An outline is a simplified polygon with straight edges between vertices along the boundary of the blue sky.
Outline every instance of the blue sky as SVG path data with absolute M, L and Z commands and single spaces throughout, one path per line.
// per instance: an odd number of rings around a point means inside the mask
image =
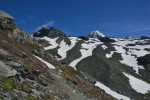
M 21 28 L 30 33 L 31 33 L 36 30 L 42 26 L 48 27 L 53 26 L 57 28 L 70 35 L 77 36 L 82 35 L 86 35 L 92 30 L 98 30 L 106 35 L 116 37 L 128 36 L 132 36 L 137 37 L 143 35 L 150 36 L 150 0 L 1 0 L 0 3 L 0 9 L 5 11 L 9 13 L 14 17 L 16 22 Z

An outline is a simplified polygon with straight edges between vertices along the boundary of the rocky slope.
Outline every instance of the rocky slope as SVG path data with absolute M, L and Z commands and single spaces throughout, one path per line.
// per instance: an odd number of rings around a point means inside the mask
M 6 13 L 0 10 L 0 99 L 5 100 L 102 100 L 115 100 L 115 98 L 108 94 L 103 90 L 95 86 L 96 80 L 85 73 L 75 70 L 72 68 L 60 63 L 60 57 L 58 60 L 59 53 L 58 55 L 57 51 L 61 52 L 63 50 L 58 50 L 58 46 L 50 50 L 46 50 L 41 46 L 51 45 L 49 46 L 55 45 L 45 40 L 40 38 L 36 39 L 25 32 L 18 27 L 15 23 L 13 17 Z M 68 45 L 73 47 L 75 46 L 66 41 L 72 42 L 76 40 L 72 40 L 63 34 L 56 39 L 60 41 L 53 41 L 53 43 L 58 44 L 64 44 L 68 43 Z M 52 41 L 58 34 L 56 33 L 60 32 L 53 28 L 52 28 L 47 31 L 44 29 L 42 29 L 45 32 L 53 33 L 53 35 L 47 35 L 52 36 L 51 39 Z M 60 54 L 62 57 L 61 53 Z
M 66 44 L 63 39 L 62 41 L 58 43 L 56 42 L 59 37 L 59 36 L 55 38 L 56 39 L 49 37 L 47 34 L 47 37 L 42 37 L 38 38 L 38 41 L 44 40 L 40 44 L 44 46 L 44 49 L 49 52 L 58 57 L 58 61 L 65 66 L 69 66 L 81 72 L 83 72 L 89 75 L 94 78 L 96 80 L 94 84 L 105 91 L 107 93 L 114 97 L 114 98 L 126 100 L 149 100 L 150 98 L 150 66 L 149 62 L 150 46 L 150 39 L 141 37 L 141 39 L 127 38 L 110 38 L 102 36 L 98 37 L 94 35 L 90 38 L 84 36 L 76 37 L 68 37 L 71 43 L 70 45 Z M 48 44 L 45 46 L 42 44 Z

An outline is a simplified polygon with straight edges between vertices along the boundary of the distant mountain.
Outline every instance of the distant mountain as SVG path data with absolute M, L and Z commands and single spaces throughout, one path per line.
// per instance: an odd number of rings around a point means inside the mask
M 89 38 L 94 38 L 105 37 L 105 35 L 97 30 L 93 30 L 95 31 L 91 31 L 88 35 Z

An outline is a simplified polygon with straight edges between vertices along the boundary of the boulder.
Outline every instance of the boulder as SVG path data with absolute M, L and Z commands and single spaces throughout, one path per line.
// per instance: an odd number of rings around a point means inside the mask
M 7 61 L 9 62 L 6 62 L 6 66 L 7 65 L 13 68 L 20 68 L 21 66 L 21 64 L 11 61 Z
M 0 76 L 7 77 L 15 76 L 17 73 L 17 71 L 4 63 L 5 62 L 0 61 Z
M 9 56 L 9 53 L 8 52 L 3 50 L 4 49 L 0 49 L 0 55 Z

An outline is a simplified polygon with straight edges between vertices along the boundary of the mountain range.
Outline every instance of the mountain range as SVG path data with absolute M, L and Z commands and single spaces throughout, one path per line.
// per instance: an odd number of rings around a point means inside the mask
M 43 27 L 38 31 L 30 35 L 21 29 L 16 25 L 13 17 L 5 12 L 0 11 L 0 69 L 0 88 L 1 86 L 0 94 L 0 98 L 6 100 L 38 100 L 36 99 L 43 100 L 117 100 L 150 100 L 150 38 L 142 35 L 140 39 L 127 37 L 125 38 L 113 38 L 105 36 L 104 34 L 96 30 L 92 31 L 86 36 L 81 36 L 77 37 L 69 36 L 60 30 L 53 27 L 48 29 Z

